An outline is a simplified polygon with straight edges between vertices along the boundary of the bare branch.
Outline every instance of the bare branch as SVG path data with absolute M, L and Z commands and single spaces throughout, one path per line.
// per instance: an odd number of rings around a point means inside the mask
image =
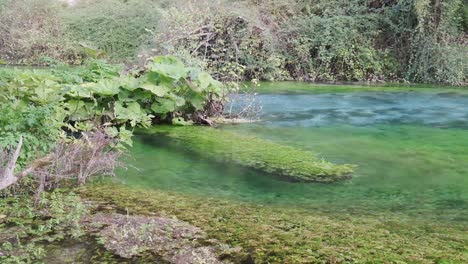
M 14 173 L 16 166 L 17 161 L 20 154 L 21 148 L 22 148 L 23 140 L 22 136 L 20 136 L 18 144 L 15 151 L 9 160 L 3 172 L 2 176 L 0 180 L 0 190 L 2 190 L 10 186 L 15 183 L 20 179 L 14 175 Z

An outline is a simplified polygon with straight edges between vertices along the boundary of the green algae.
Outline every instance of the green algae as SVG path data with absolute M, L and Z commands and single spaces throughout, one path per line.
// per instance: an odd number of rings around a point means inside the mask
M 468 259 L 468 238 L 465 234 L 468 230 L 466 225 L 447 224 L 403 218 L 399 215 L 386 214 L 372 217 L 343 214 L 324 214 L 312 211 L 279 207 L 264 206 L 219 199 L 208 198 L 191 195 L 158 191 L 145 191 L 140 188 L 131 188 L 113 184 L 92 184 L 81 190 L 81 195 L 87 199 L 111 203 L 129 214 L 156 215 L 166 217 L 176 217 L 202 229 L 211 237 L 229 245 L 243 248 L 240 252 L 229 257 L 235 261 L 245 261 L 250 259 L 251 263 L 466 263 Z
M 43 193 L 41 201 L 35 205 L 33 198 L 28 195 L 18 194 L 14 197 L 1 197 L 0 202 L 0 263 L 65 263 L 123 263 L 122 259 L 109 252 L 95 240 L 94 236 L 85 230 L 80 223 L 80 219 L 89 213 L 88 208 L 78 195 L 63 189 L 48 193 Z
M 432 127 L 383 125 L 370 127 L 336 126 L 315 128 L 271 127 L 251 126 L 230 126 L 225 128 L 242 134 L 253 135 L 282 144 L 318 151 L 329 160 L 335 162 L 350 162 L 358 165 L 359 169 L 355 171 L 353 180 L 346 184 L 319 186 L 275 186 L 267 190 L 280 196 L 277 202 L 310 208 L 313 203 L 315 209 L 322 209 L 334 211 L 355 211 L 361 214 L 371 214 L 377 211 L 398 211 L 412 216 L 441 221 L 453 221 L 468 222 L 468 168 L 465 164 L 468 157 L 468 132 L 463 129 L 433 128 Z M 240 189 L 246 189 L 241 186 L 234 186 Z
M 275 143 L 250 136 L 245 136 L 238 134 L 207 127 L 189 126 L 181 127 L 161 126 L 157 126 L 150 129 L 141 131 L 146 134 L 155 134 L 166 137 L 170 140 L 178 143 L 184 148 L 201 156 L 206 157 L 221 162 L 228 162 L 262 171 L 271 174 L 278 175 L 289 180 L 301 182 L 316 182 L 329 183 L 349 178 L 355 167 L 349 164 L 339 165 L 334 164 L 321 159 L 311 152 L 288 146 Z
M 332 93 L 372 92 L 410 92 L 449 93 L 453 93 L 468 94 L 468 86 L 445 86 L 430 84 L 397 84 L 393 83 L 385 84 L 344 84 L 346 85 L 330 84 L 311 83 L 303 82 L 290 82 L 286 81 L 284 82 L 261 82 L 259 86 L 255 87 L 255 91 L 259 93 L 278 94 L 304 94 L 311 93 L 315 94 Z

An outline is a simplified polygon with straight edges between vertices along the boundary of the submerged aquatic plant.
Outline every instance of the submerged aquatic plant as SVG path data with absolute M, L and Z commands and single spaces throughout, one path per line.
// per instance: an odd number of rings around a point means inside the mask
M 280 176 L 292 181 L 307 182 L 319 182 L 328 183 L 349 178 L 355 167 L 356 166 L 350 164 L 338 165 L 328 162 L 318 157 L 313 153 L 296 148 L 271 142 L 266 140 L 261 139 L 212 128 L 191 126 L 193 127 L 176 127 L 160 126 L 145 130 L 142 133 L 163 135 L 193 152 L 220 162 L 224 162 L 228 161 L 243 166 L 259 170 Z
M 225 256 L 236 263 L 464 263 L 468 262 L 466 227 L 463 223 L 450 225 L 434 221 L 410 220 L 393 213 L 387 213 L 379 217 L 375 215 L 351 215 L 340 212 L 324 214 L 319 211 L 265 206 L 220 199 L 160 191 L 150 191 L 113 184 L 87 185 L 81 193 L 85 198 L 117 205 L 117 209 L 125 210 L 131 214 L 143 214 L 177 218 L 203 229 L 209 237 L 242 249 Z

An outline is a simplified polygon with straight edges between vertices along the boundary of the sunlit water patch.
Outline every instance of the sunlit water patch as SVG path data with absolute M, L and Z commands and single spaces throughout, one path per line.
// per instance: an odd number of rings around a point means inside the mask
M 339 163 L 356 163 L 360 166 L 352 180 L 334 184 L 309 184 L 284 182 L 268 175 L 230 164 L 214 163 L 201 157 L 188 153 L 164 139 L 151 136 L 141 136 L 137 138 L 132 153 L 132 163 L 134 167 L 120 174 L 120 179 L 128 184 L 151 188 L 279 206 L 294 206 L 309 209 L 313 212 L 379 214 L 388 212 L 433 219 L 453 221 L 468 221 L 468 104 L 468 97 L 451 94 L 394 93 L 357 93 L 349 94 L 293 95 L 260 95 L 264 114 L 262 123 L 247 125 L 227 126 L 220 128 L 253 135 L 278 142 L 313 151 L 327 159 Z

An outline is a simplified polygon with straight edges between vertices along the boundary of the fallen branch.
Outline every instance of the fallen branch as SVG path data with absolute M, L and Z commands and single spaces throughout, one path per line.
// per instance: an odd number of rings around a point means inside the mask
M 17 174 L 14 173 L 17 161 L 24 141 L 20 138 L 17 148 L 10 158 L 8 154 L 0 155 L 0 165 L 3 165 L 2 160 L 9 162 L 3 171 L 0 166 L 0 190 L 6 189 L 28 175 L 33 175 L 38 184 L 35 197 L 39 197 L 42 191 L 52 189 L 58 186 L 61 181 L 68 180 L 76 181 L 78 185 L 84 184 L 89 178 L 96 176 L 114 176 L 114 172 L 116 168 L 121 166 L 119 158 L 123 152 L 113 150 L 112 146 L 116 140 L 101 131 L 91 133 L 83 133 L 82 138 L 73 142 L 59 141 L 53 151 L 46 156 L 31 162 L 29 167 Z
M 15 151 L 9 160 L 6 167 L 3 171 L 3 174 L 1 179 L 0 180 L 0 190 L 2 190 L 10 186 L 15 183 L 20 179 L 14 175 L 14 173 L 16 166 L 17 161 L 22 147 L 23 141 L 23 140 L 22 136 L 20 136 L 18 144 Z

